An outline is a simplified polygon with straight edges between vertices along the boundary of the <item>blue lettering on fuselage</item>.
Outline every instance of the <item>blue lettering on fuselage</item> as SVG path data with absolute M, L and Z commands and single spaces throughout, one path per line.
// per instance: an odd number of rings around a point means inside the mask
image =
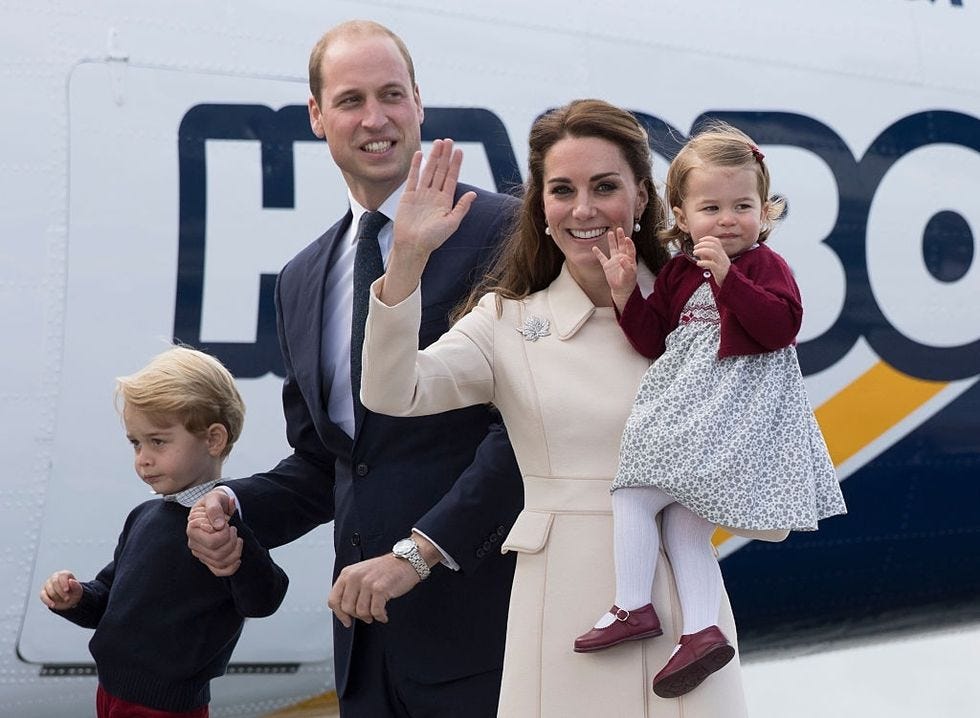
M 693 127 L 715 117 L 742 128 L 761 145 L 782 145 L 804 149 L 818 156 L 828 166 L 838 186 L 839 208 L 835 224 L 822 242 L 838 256 L 846 277 L 846 294 L 837 320 L 819 336 L 803 342 L 798 347 L 801 367 L 806 376 L 836 364 L 862 336 L 884 361 L 910 375 L 931 380 L 956 380 L 980 374 L 980 340 L 940 347 L 914 341 L 893 327 L 876 301 L 869 279 L 865 237 L 871 204 L 883 176 L 896 161 L 916 149 L 936 144 L 953 145 L 980 153 L 980 119 L 961 113 L 937 110 L 908 115 L 884 129 L 858 161 L 840 136 L 831 128 L 813 118 L 795 113 L 708 111 L 696 120 Z M 269 373 L 284 375 L 275 326 L 274 293 L 275 275 L 261 274 L 256 342 L 208 342 L 201 339 L 205 247 L 207 170 L 204 143 L 216 139 L 254 140 L 261 143 L 263 208 L 290 208 L 294 206 L 293 144 L 314 141 L 305 105 L 286 106 L 277 111 L 262 105 L 204 104 L 189 109 L 179 128 L 180 222 L 174 340 L 203 348 L 221 359 L 237 377 L 253 378 Z M 445 137 L 482 144 L 497 191 L 517 192 L 523 184 L 510 139 L 500 118 L 484 108 L 427 108 L 422 141 Z M 936 212 L 925 228 L 922 239 L 927 268 L 938 282 L 955 282 L 968 272 L 976 256 L 975 239 L 965 216 L 948 207 Z M 639 112 L 635 113 L 648 130 L 652 149 L 670 161 L 686 139 L 683 133 L 660 118 Z

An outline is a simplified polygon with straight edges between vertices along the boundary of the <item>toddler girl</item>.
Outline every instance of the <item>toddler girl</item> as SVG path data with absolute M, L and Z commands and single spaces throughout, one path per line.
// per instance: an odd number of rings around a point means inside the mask
M 719 122 L 690 139 L 671 164 L 667 178 L 667 200 L 676 222 L 662 237 L 682 250 L 659 272 L 653 293 L 645 300 L 636 288 L 635 247 L 621 230 L 610 234 L 608 258 L 597 249 L 625 333 L 636 350 L 654 361 L 641 384 L 622 438 L 619 469 L 612 486 L 616 580 L 615 605 L 574 645 L 577 652 L 594 651 L 629 640 L 663 633 L 650 600 L 660 536 L 675 573 L 684 626 L 676 651 L 652 682 L 656 695 L 673 698 L 688 692 L 731 660 L 736 651 L 717 626 L 723 579 L 709 539 L 718 524 L 742 531 L 815 530 L 819 519 L 846 512 L 835 471 L 809 403 L 794 346 L 803 316 L 799 290 L 787 263 L 764 243 L 783 209 L 783 200 L 768 200 L 770 179 L 762 153 L 745 133 Z

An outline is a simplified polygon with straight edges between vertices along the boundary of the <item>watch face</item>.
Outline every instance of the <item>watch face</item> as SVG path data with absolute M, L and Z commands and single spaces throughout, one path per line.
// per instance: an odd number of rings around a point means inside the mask
M 393 552 L 400 555 L 406 555 L 410 553 L 415 546 L 414 542 L 410 539 L 406 538 L 398 541 L 393 547 Z

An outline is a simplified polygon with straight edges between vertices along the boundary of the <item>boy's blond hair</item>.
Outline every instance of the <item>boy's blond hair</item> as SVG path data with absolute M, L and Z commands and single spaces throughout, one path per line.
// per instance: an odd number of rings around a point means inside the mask
M 115 397 L 118 410 L 128 406 L 162 422 L 175 418 L 191 433 L 200 434 L 215 422 L 222 425 L 227 429 L 228 439 L 221 458 L 227 457 L 241 433 L 244 421 L 245 407 L 231 374 L 216 358 L 199 351 L 184 347 L 174 347 L 154 357 L 145 367 L 131 375 L 117 378 Z

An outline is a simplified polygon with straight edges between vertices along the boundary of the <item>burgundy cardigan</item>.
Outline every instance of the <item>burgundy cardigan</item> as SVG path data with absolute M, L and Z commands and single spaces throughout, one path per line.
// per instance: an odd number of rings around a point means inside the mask
M 721 321 L 718 358 L 769 352 L 793 344 L 802 322 L 802 307 L 799 289 L 785 260 L 763 243 L 735 258 L 721 288 L 710 274 L 683 255 L 677 255 L 666 264 L 657 276 L 653 293 L 646 299 L 635 289 L 618 320 L 626 335 L 637 352 L 654 360 L 664 352 L 666 336 L 678 326 L 683 307 L 702 282 L 708 282 L 714 295 Z

